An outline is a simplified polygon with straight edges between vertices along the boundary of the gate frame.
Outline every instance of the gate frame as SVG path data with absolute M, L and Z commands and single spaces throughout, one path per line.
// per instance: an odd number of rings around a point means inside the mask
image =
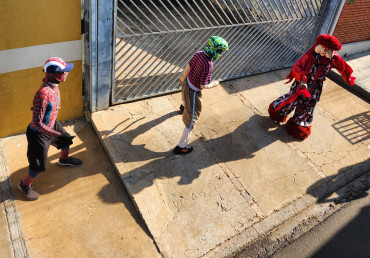
M 116 18 L 117 0 L 84 0 L 84 21 L 86 26 L 84 26 L 84 50 L 83 71 L 85 98 L 85 104 L 91 113 L 107 109 L 111 106 L 111 94 L 114 78 L 115 48 L 115 32 Z M 320 25 L 319 34 L 328 34 L 332 35 L 346 0 L 331 0 L 326 3 L 322 16 L 323 18 Z
M 110 104 L 110 94 L 112 86 L 112 76 L 114 73 L 114 61 L 115 42 L 113 42 L 114 36 L 114 29 L 115 5 L 117 1 L 107 0 L 84 0 L 84 20 L 85 26 L 84 31 L 84 76 L 85 104 L 91 113 L 109 108 Z

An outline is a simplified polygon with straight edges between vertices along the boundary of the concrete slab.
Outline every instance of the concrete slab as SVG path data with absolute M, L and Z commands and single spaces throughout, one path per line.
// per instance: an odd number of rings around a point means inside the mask
M 303 142 L 296 141 L 287 134 L 283 125 L 278 125 L 269 119 L 267 109 L 270 102 L 289 90 L 289 85 L 284 85 L 286 70 L 223 82 L 221 87 L 203 91 L 203 112 L 190 142 L 195 149 L 193 153 L 184 157 L 176 156 L 171 152 L 181 136 L 183 124 L 176 111 L 180 103 L 180 94 L 169 95 L 116 106 L 92 115 L 92 122 L 120 176 L 154 238 L 163 256 L 168 257 L 197 257 L 205 255 L 231 237 L 249 230 L 258 222 L 275 214 L 280 210 L 285 210 L 283 218 L 295 209 L 287 206 L 291 204 L 304 208 L 305 201 L 295 202 L 308 193 L 316 198 L 323 196 L 313 190 L 320 188 L 323 192 L 336 190 L 324 185 L 332 180 L 344 181 L 364 173 L 370 166 L 370 144 L 367 118 L 370 105 L 328 80 L 321 100 L 315 112 L 312 135 Z M 357 129 L 344 130 L 352 120 L 357 120 Z M 339 180 L 338 174 L 347 175 Z M 271 229 L 270 223 L 262 228 Z
M 304 194 L 307 186 L 315 182 L 319 177 L 311 167 L 306 164 L 305 157 L 302 157 L 286 143 L 292 140 L 286 135 L 281 137 L 285 132 L 283 127 L 279 127 L 265 114 L 260 114 L 258 109 L 263 110 L 262 106 L 253 105 L 252 109 L 245 103 L 250 99 L 244 99 L 243 93 L 234 91 L 245 86 L 234 80 L 232 90 L 226 91 L 221 87 L 209 92 L 204 98 L 205 106 L 204 116 L 207 120 L 196 129 L 205 140 L 208 149 L 212 150 L 228 167 L 241 183 L 261 209 L 266 217 Z M 254 95 L 254 100 L 267 98 L 267 93 Z M 257 91 L 264 90 L 263 87 L 269 86 L 260 86 Z
M 311 136 L 303 142 L 293 140 L 289 137 L 284 139 L 286 133 L 284 132 L 280 139 L 284 141 L 300 155 L 306 159 L 306 164 L 315 170 L 318 176 L 322 179 L 346 172 L 352 165 L 361 164 L 360 173 L 364 164 L 369 166 L 370 150 L 369 144 L 370 134 L 369 126 L 370 116 L 370 106 L 367 102 L 348 92 L 329 79 L 325 81 L 321 99 L 316 108 L 312 128 Z M 252 106 L 257 110 L 268 116 L 266 105 L 273 101 L 276 97 L 288 92 L 290 85 L 282 83 L 287 80 L 282 80 L 288 72 L 289 68 L 271 73 L 267 75 L 263 74 L 249 77 L 247 83 L 241 83 L 241 80 L 234 80 L 233 86 L 243 97 Z M 283 81 L 275 82 L 278 77 Z M 325 180 L 319 180 L 318 182 L 325 182 Z M 269 100 L 264 102 L 264 98 Z M 314 186 L 319 186 L 316 182 Z
M 92 127 L 83 119 L 65 125 L 66 130 L 73 135 L 77 135 L 71 149 L 71 154 L 83 160 L 84 164 L 78 168 L 61 167 L 56 164 L 59 153 L 55 148 L 50 148 L 47 171 L 39 175 L 32 185 L 41 194 L 39 200 L 32 202 L 25 201 L 19 190 L 15 188 L 15 197 L 31 255 L 37 257 L 160 257 L 145 225 L 136 211 L 129 197 L 104 151 Z M 4 139 L 5 149 L 11 180 L 15 187 L 28 171 L 28 164 L 26 155 L 27 145 L 26 136 L 22 134 Z
M 166 97 L 152 99 L 111 108 L 110 110 L 93 114 L 93 120 L 96 128 L 102 132 L 103 141 L 116 150 L 113 158 L 127 188 L 149 228 L 162 254 L 168 257 L 199 257 L 220 243 L 249 226 L 257 220 L 257 214 L 215 161 L 200 141 L 194 143 L 195 150 L 193 156 L 199 158 L 190 160 L 185 157 L 172 155 L 172 149 L 177 143 L 182 127 L 176 112 L 169 112 L 173 107 L 170 101 Z M 108 134 L 103 126 L 115 129 Z

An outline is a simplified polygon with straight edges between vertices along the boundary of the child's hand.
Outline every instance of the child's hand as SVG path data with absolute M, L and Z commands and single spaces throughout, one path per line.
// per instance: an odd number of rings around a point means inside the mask
M 211 81 L 209 84 L 205 85 L 200 85 L 201 87 L 202 88 L 206 89 L 210 89 L 218 86 L 219 85 L 219 81 L 217 80 L 213 80 L 215 81 Z
M 219 85 L 219 81 L 217 80 L 212 81 L 209 85 L 208 88 L 213 88 L 218 86 Z
M 219 84 L 219 80 L 214 80 L 213 83 L 214 81 L 214 86 L 212 87 L 217 87 Z

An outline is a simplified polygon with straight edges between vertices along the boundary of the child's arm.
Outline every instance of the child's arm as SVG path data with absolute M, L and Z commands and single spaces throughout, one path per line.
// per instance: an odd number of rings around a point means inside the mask
M 311 67 L 314 60 L 314 50 L 311 49 L 305 53 L 301 58 L 297 60 L 292 69 L 290 73 L 286 77 L 289 81 L 287 83 L 291 82 L 293 79 L 297 80 L 301 85 L 302 81 L 305 83 L 307 82 L 307 78 L 305 74 L 306 74 L 310 67 Z
M 48 96 L 47 96 L 42 93 L 41 94 L 37 96 L 34 100 L 33 105 L 33 117 L 34 125 L 38 131 L 44 134 L 49 135 L 55 137 L 59 137 L 61 133 L 58 132 L 47 126 L 43 123 L 43 121 L 48 103 L 49 103 Z
M 351 75 L 353 71 L 351 67 L 336 53 L 335 53 L 332 59 L 332 64 L 333 68 L 337 69 L 341 75 L 345 82 L 352 86 L 354 83 L 355 77 L 352 77 Z
M 184 70 L 182 74 L 179 79 L 180 84 L 184 84 L 183 83 L 185 80 L 190 70 L 190 66 L 188 63 Z

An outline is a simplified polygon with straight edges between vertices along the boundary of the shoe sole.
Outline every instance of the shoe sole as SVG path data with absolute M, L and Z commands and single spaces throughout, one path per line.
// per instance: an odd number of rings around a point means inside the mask
M 82 165 L 83 164 L 77 165 L 68 164 L 64 163 L 60 163 L 58 160 L 57 164 L 61 166 L 67 166 L 78 167 Z
M 172 152 L 176 155 L 186 155 L 191 153 L 193 151 L 187 152 L 182 152 L 178 153 L 174 151 Z
M 34 201 L 38 199 L 39 198 L 28 198 L 27 195 L 25 195 L 22 189 L 18 183 L 18 188 L 22 193 L 26 199 L 26 200 L 30 201 Z

